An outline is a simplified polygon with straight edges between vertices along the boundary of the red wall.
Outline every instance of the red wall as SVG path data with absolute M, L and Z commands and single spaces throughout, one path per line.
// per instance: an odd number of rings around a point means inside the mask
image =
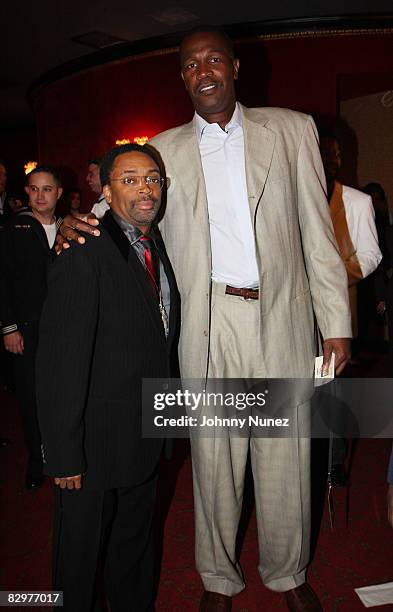
M 0 132 L 0 158 L 3 159 L 7 169 L 7 190 L 10 194 L 16 186 L 23 186 L 25 178 L 24 169 L 24 164 L 29 161 L 33 161 L 37 160 L 37 135 L 35 129 L 29 127 L 9 128 L 5 129 L 1 125 Z
M 62 80 L 41 89 L 36 95 L 35 104 L 38 133 L 40 162 L 63 166 L 67 185 L 77 184 L 85 190 L 84 208 L 88 209 L 94 199 L 86 188 L 84 180 L 88 158 L 102 153 L 114 145 L 117 138 L 132 138 L 144 135 L 151 136 L 163 130 L 190 120 L 193 112 L 180 77 L 177 51 L 159 55 L 130 58 L 115 63 L 104 65 Z M 393 73 L 393 33 L 355 35 L 347 34 L 263 40 L 241 41 L 237 46 L 241 67 L 238 89 L 239 100 L 249 106 L 268 105 L 288 107 L 309 112 L 326 123 L 333 120 L 336 115 L 338 93 L 338 83 L 342 83 L 342 75 L 376 73 Z

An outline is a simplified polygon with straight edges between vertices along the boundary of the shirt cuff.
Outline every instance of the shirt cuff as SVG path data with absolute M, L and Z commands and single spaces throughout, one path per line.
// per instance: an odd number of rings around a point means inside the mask
M 2 327 L 2 331 L 3 335 L 7 335 L 16 331 L 18 331 L 18 329 L 17 324 L 14 324 L 10 325 Z

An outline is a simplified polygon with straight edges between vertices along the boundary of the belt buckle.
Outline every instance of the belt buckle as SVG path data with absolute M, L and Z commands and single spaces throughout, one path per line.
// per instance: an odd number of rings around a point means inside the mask
M 255 298 L 250 297 L 251 290 L 247 288 L 243 290 L 243 298 L 246 300 L 251 300 Z

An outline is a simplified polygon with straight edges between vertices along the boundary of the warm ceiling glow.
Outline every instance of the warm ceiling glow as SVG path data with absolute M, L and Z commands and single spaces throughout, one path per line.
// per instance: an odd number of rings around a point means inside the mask
M 141 146 L 148 142 L 149 138 L 148 136 L 136 136 L 133 140 L 133 142 Z M 123 138 L 125 139 L 117 139 L 116 141 L 116 145 L 121 145 L 130 144 L 131 140 L 127 138 Z
M 24 166 L 25 173 L 26 175 L 28 174 L 37 167 L 38 163 L 35 161 L 28 161 Z
M 138 136 L 134 138 L 134 142 L 141 146 L 147 143 L 149 139 L 147 136 Z

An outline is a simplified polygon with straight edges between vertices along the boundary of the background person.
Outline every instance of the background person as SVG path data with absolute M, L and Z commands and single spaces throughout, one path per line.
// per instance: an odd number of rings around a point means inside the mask
M 358 328 L 357 285 L 376 270 L 382 258 L 382 254 L 379 248 L 374 209 L 370 197 L 362 192 L 340 183 L 338 177 L 342 161 L 342 152 L 341 145 L 338 139 L 333 133 L 326 132 L 321 134 L 320 147 L 322 160 L 326 179 L 329 210 L 341 257 L 346 268 L 351 315 L 353 339 L 356 343 Z M 347 486 L 349 482 L 344 463 L 347 451 L 347 444 L 343 438 L 335 437 L 333 441 L 333 450 L 331 474 L 332 483 L 336 486 Z M 358 352 L 358 345 L 355 343 L 354 352 Z
M 102 187 L 100 177 L 100 168 L 101 158 L 94 158 L 89 161 L 88 170 L 86 180 L 92 192 L 99 195 L 97 202 L 93 206 L 91 212 L 99 219 L 101 219 L 109 208 L 109 206 L 102 191 Z
M 53 168 L 46 166 L 39 166 L 27 176 L 25 190 L 28 196 L 30 209 L 13 216 L 2 231 L 0 245 L 0 287 L 1 291 L 0 318 L 5 350 L 12 354 L 15 384 L 28 455 L 25 483 L 27 489 L 35 489 L 42 484 L 42 468 L 41 439 L 37 417 L 35 374 L 35 360 L 38 341 L 38 326 L 47 286 L 46 276 L 48 263 L 51 257 L 51 249 L 55 240 L 57 229 L 55 214 L 56 205 L 62 193 L 59 176 Z
M 68 191 L 66 196 L 66 200 L 68 211 L 72 216 L 76 216 L 80 214 L 80 210 L 82 202 L 82 193 L 80 189 L 75 186 Z

